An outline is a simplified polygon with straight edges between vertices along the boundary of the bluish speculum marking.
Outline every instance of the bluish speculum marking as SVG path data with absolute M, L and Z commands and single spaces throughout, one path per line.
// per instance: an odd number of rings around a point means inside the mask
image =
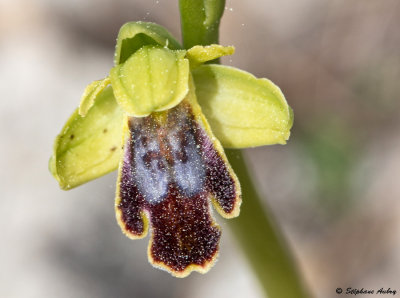
M 174 127 L 168 131 L 168 139 L 171 149 L 174 161 L 173 168 L 173 173 L 175 182 L 181 190 L 186 196 L 192 196 L 202 191 L 204 185 L 205 173 L 204 163 L 199 152 L 199 146 L 197 146 L 193 129 L 190 125 L 190 123 L 185 114 L 171 113 L 170 117 L 176 120 Z
M 170 175 L 168 171 L 166 159 L 161 153 L 159 144 L 157 138 L 157 131 L 148 126 L 145 131 L 141 132 L 137 129 L 133 135 L 134 152 L 133 157 L 135 166 L 134 175 L 138 189 L 143 195 L 146 201 L 150 203 L 159 203 L 165 198 L 168 192 L 168 185 L 170 182 Z
M 194 129 L 190 124 L 191 120 L 187 118 L 187 114 L 178 109 L 171 111 L 163 121 L 151 116 L 144 118 L 132 118 L 130 124 L 132 128 L 133 161 L 133 176 L 137 187 L 146 201 L 153 204 L 160 203 L 168 194 L 168 190 L 172 182 L 176 185 L 184 196 L 191 197 L 201 192 L 204 188 L 205 174 L 205 167 L 196 141 Z

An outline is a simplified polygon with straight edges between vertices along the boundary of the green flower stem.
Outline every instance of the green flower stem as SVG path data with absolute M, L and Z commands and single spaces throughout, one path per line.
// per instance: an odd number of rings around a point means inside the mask
M 305 298 L 309 296 L 302 282 L 284 239 L 270 213 L 262 203 L 249 173 L 244 159 L 240 150 L 225 150 L 228 158 L 241 183 L 243 200 L 240 217 L 229 221 L 232 229 L 261 284 L 267 296 L 271 298 Z M 179 0 L 181 19 L 183 42 L 186 49 L 196 45 L 208 45 L 218 43 L 219 24 L 225 7 L 225 0 L 204 0 L 200 1 L 186 0 Z
M 228 221 L 246 256 L 268 297 L 275 298 L 304 298 L 309 296 L 299 276 L 286 244 L 270 213 L 262 203 L 260 198 L 250 176 L 243 157 L 240 150 L 224 150 L 239 180 L 242 188 L 243 203 L 241 207 L 241 212 L 238 218 L 236 218 Z
M 225 0 L 180 0 L 179 4 L 181 15 L 181 24 L 183 40 L 183 44 L 186 49 L 188 49 L 196 45 L 203 45 L 218 44 L 218 38 L 220 20 L 224 11 L 225 5 Z

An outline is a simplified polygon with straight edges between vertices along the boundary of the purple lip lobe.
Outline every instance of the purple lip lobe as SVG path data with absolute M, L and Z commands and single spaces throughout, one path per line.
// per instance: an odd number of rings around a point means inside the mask
M 204 129 L 195 121 L 189 105 L 180 104 L 175 108 L 171 109 L 162 120 L 154 116 L 129 119 L 130 136 L 126 140 L 123 165 L 121 169 L 118 208 L 121 212 L 121 220 L 126 231 L 133 236 L 143 236 L 145 232 L 141 211 L 146 210 L 150 218 L 152 231 L 152 239 L 149 253 L 153 264 L 160 266 L 178 274 L 192 264 L 204 267 L 214 259 L 218 251 L 218 245 L 221 233 L 210 213 L 209 198 L 214 197 L 226 213 L 233 211 L 236 195 L 234 182 L 222 158 L 216 150 Z

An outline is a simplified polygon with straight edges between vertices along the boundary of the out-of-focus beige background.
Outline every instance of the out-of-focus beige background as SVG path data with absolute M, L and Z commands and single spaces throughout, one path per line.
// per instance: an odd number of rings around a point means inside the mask
M 377 289 L 390 287 L 400 292 L 400 119 L 399 115 L 400 101 L 400 2 L 396 0 L 247 0 L 228 0 L 221 27 L 221 44 L 236 46 L 236 54 L 223 60 L 227 64 L 249 71 L 260 77 L 268 77 L 281 87 L 295 113 L 295 125 L 288 145 L 248 149 L 246 153 L 259 186 L 290 244 L 304 278 L 315 297 L 337 297 L 336 287 Z M 193 274 L 185 279 L 176 279 L 148 265 L 146 253 L 147 240 L 132 241 L 122 235 L 114 217 L 113 205 L 116 174 L 112 174 L 68 192 L 61 191 L 46 168 L 53 140 L 70 114 L 78 104 L 81 93 L 90 81 L 105 77 L 112 65 L 113 49 L 119 27 L 125 22 L 135 20 L 153 21 L 167 27 L 176 37 L 180 34 L 177 0 L 57 0 L 0 0 L 0 7 L 0 154 L 0 218 L 1 234 L 0 257 L 0 297 L 189 297 L 262 297 L 259 286 L 229 229 L 227 221 L 217 217 L 224 232 L 219 261 L 207 275 Z

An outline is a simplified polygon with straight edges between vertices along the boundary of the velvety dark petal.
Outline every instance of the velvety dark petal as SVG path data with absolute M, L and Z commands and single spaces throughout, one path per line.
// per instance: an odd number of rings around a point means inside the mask
M 117 184 L 117 193 L 115 206 L 116 210 L 117 220 L 125 234 L 130 238 L 135 239 L 145 237 L 147 233 L 147 217 L 143 214 L 144 198 L 137 188 L 135 181 L 134 172 L 131 170 L 134 168 L 132 154 L 132 140 L 129 133 L 125 142 L 123 159 L 120 164 L 118 181 Z
M 207 272 L 209 268 L 213 263 L 217 256 L 219 246 L 219 242 L 221 233 L 219 228 L 213 220 L 210 214 L 208 198 L 204 193 L 200 193 L 194 196 L 190 197 L 183 196 L 178 189 L 172 186 L 169 195 L 162 203 L 150 206 L 150 214 L 153 234 L 148 253 L 151 261 L 155 266 L 168 270 L 174 275 L 180 277 L 185 277 L 193 270 L 201 272 Z
M 222 216 L 227 217 L 234 217 L 238 215 L 240 204 L 240 189 L 235 176 L 229 165 L 224 158 L 216 148 L 210 139 L 201 131 L 198 138 L 200 142 L 203 158 L 206 168 L 207 173 L 206 186 L 208 190 L 214 197 L 214 204 Z
M 212 198 L 213 204 L 221 216 L 228 218 L 232 218 L 239 215 L 241 202 L 241 191 L 240 184 L 227 159 L 221 144 L 214 136 L 206 119 L 202 113 L 195 96 L 189 93 L 188 100 L 190 103 L 190 113 L 194 123 L 196 134 L 197 143 L 200 149 L 206 172 L 206 177 L 205 186 Z
M 117 218 L 124 232 L 131 238 L 143 237 L 147 231 L 147 215 L 151 225 L 151 237 L 148 252 L 150 262 L 155 266 L 165 269 L 175 276 L 184 277 L 194 270 L 204 273 L 212 266 L 217 256 L 221 233 L 210 212 L 210 198 L 221 214 L 228 217 L 237 212 L 240 204 L 240 188 L 221 148 L 215 148 L 217 144 L 208 130 L 206 122 L 195 113 L 196 106 L 188 100 L 184 100 L 181 104 L 172 109 L 141 118 L 128 118 L 123 160 L 120 165 L 116 204 Z

